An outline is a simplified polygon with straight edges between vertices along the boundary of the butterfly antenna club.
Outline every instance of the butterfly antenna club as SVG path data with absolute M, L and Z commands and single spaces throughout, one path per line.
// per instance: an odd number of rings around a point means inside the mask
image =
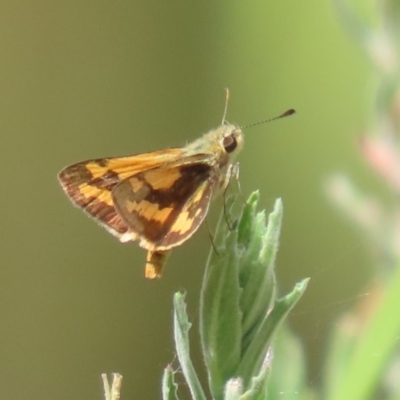
M 293 109 L 290 109 L 286 111 L 278 116 L 265 120 L 239 127 L 242 129 L 248 128 L 256 126 L 273 121 L 279 119 L 287 117 L 292 115 L 296 113 L 297 112 Z

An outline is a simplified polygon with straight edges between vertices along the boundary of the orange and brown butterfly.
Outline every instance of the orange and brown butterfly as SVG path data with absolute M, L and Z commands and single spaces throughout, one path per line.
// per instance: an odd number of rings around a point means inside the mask
M 147 153 L 123 157 L 94 159 L 68 166 L 59 173 L 59 180 L 63 189 L 77 207 L 81 208 L 108 231 L 124 243 L 138 240 L 140 246 L 148 251 L 146 261 L 145 276 L 150 279 L 161 277 L 164 264 L 171 249 L 181 245 L 193 235 L 202 223 L 207 213 L 211 200 L 226 189 L 235 167 L 234 159 L 243 147 L 243 133 L 241 127 L 227 123 L 225 119 L 228 97 L 227 90 L 224 116 L 221 126 L 210 131 L 198 139 L 182 148 L 173 148 Z M 290 110 L 276 118 L 292 115 L 295 110 Z

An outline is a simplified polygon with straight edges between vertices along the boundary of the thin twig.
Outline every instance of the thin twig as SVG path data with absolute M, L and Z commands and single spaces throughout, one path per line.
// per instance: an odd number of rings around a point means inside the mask
M 101 377 L 102 377 L 105 396 L 105 400 L 119 400 L 120 398 L 120 393 L 122 382 L 122 378 L 124 377 L 118 373 L 114 373 L 113 375 L 113 379 L 111 389 L 110 387 L 107 376 L 106 374 L 102 374 Z

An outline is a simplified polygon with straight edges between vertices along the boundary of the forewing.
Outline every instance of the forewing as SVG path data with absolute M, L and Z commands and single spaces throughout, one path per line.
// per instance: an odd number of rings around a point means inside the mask
M 112 196 L 117 212 L 128 227 L 140 240 L 140 245 L 149 250 L 167 250 L 177 246 L 184 242 L 198 229 L 208 210 L 212 195 L 214 184 L 211 165 L 205 163 L 190 163 L 182 165 L 160 167 L 139 173 L 123 181 L 113 189 Z
M 154 168 L 161 165 L 167 165 L 174 162 L 182 157 L 183 153 L 183 149 L 170 149 L 160 151 L 132 156 L 125 157 L 91 160 L 75 164 L 64 169 L 60 172 L 58 177 L 62 187 L 65 192 L 76 206 L 81 208 L 108 230 L 112 234 L 117 237 L 122 241 L 135 240 L 135 235 L 130 233 L 129 227 L 116 211 L 112 195 L 113 189 L 122 181 L 142 171 Z

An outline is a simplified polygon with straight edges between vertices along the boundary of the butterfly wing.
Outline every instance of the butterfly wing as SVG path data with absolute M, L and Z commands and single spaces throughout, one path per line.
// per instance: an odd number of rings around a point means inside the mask
M 91 160 L 75 164 L 64 169 L 60 172 L 58 177 L 62 188 L 76 206 L 82 208 L 87 214 L 95 219 L 111 233 L 122 241 L 135 240 L 136 237 L 130 232 L 130 228 L 118 214 L 115 209 L 112 194 L 113 189 L 121 182 L 127 178 L 146 170 L 176 162 L 184 156 L 184 150 L 177 148 L 125 157 Z
M 214 187 L 214 182 L 211 165 L 205 162 L 192 162 L 178 165 L 164 166 L 141 172 L 119 183 L 112 191 L 112 199 L 118 214 L 136 237 L 140 239 L 140 246 L 151 251 L 156 250 L 160 251 L 170 249 L 179 245 L 188 239 L 198 229 L 208 210 Z

